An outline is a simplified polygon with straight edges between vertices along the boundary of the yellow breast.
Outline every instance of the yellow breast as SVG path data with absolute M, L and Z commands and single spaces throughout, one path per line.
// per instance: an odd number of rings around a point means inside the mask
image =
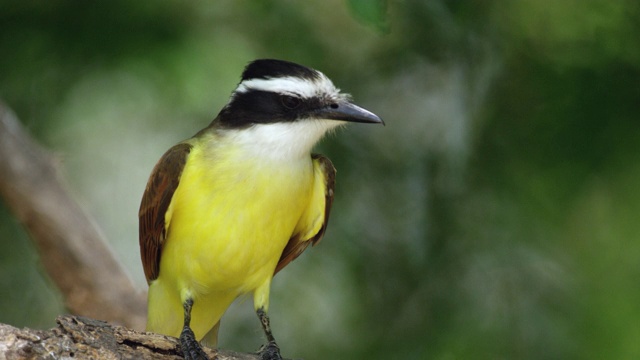
M 325 189 L 315 189 L 313 160 L 308 156 L 295 161 L 263 158 L 222 142 L 202 137 L 190 139 L 194 146 L 190 153 L 165 218 L 167 236 L 161 255 L 159 277 L 150 284 L 148 330 L 178 337 L 182 328 L 182 302 L 187 298 L 194 298 L 191 327 L 199 340 L 215 325 L 234 299 L 245 293 L 254 292 L 254 296 L 266 298 L 264 305 L 268 307 L 268 288 L 276 266 L 284 248 L 295 231 L 304 233 L 318 230 L 322 222 L 320 209 L 324 209 L 323 194 Z M 318 206 L 309 206 L 316 201 Z
M 253 290 L 271 276 L 281 254 L 310 200 L 313 181 L 312 163 L 310 158 L 300 162 L 286 162 L 275 164 L 260 159 L 250 158 L 237 149 L 215 149 L 215 153 L 208 152 L 206 147 L 195 147 L 183 171 L 179 186 L 174 195 L 171 208 L 167 215 L 168 237 L 162 256 L 160 274 L 163 275 L 163 265 L 171 263 L 171 274 L 176 274 L 179 278 L 173 279 L 182 287 L 191 287 L 198 293 L 205 294 L 212 291 L 234 290 L 240 293 Z

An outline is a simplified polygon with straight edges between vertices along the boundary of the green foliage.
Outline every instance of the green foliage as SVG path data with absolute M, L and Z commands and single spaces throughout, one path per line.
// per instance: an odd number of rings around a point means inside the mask
M 590 0 L 586 1 L 574 0 L 558 2 L 525 0 L 521 1 L 504 2 L 504 8 L 500 10 L 504 15 L 503 29 L 511 38 L 509 44 L 537 53 L 534 56 L 555 66 L 580 67 L 591 68 L 605 65 L 610 62 L 627 62 L 637 64 L 640 59 L 640 49 L 637 45 L 639 26 L 638 19 L 640 12 L 640 4 L 632 0 L 611 1 L 603 0 Z
M 386 33 L 389 31 L 388 17 L 387 13 L 388 1 L 384 0 L 348 0 L 349 7 L 355 18 L 368 25 L 371 26 L 381 32 Z

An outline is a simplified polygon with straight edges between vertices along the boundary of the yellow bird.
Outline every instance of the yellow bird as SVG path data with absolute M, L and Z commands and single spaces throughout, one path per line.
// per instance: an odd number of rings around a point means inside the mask
M 325 231 L 333 198 L 335 170 L 328 158 L 310 152 L 327 131 L 348 122 L 384 123 L 378 116 L 352 103 L 348 95 L 342 94 L 324 74 L 316 70 L 286 61 L 265 59 L 252 62 L 245 68 L 240 82 L 230 99 L 211 124 L 192 137 L 170 148 L 161 158 L 150 175 L 139 211 L 139 238 L 143 267 L 149 285 L 147 330 L 179 338 L 185 359 L 206 359 L 198 340 L 215 347 L 221 317 L 236 297 L 253 292 L 254 306 L 268 341 L 260 352 L 263 359 L 281 359 L 279 350 L 271 331 L 267 314 L 271 281 L 274 275 L 297 257 L 309 246 L 318 242 Z

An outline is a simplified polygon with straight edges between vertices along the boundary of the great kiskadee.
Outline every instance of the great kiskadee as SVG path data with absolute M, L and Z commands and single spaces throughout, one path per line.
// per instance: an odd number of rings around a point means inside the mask
M 254 306 L 268 341 L 261 351 L 262 359 L 280 359 L 280 353 L 269 326 L 268 310 L 270 285 L 274 275 L 301 254 L 309 245 L 317 243 L 325 232 L 333 199 L 335 170 L 329 159 L 310 152 L 327 131 L 348 122 L 384 123 L 378 116 L 352 103 L 349 96 L 341 93 L 323 73 L 291 62 L 264 59 L 252 62 L 245 68 L 240 82 L 227 103 L 211 124 L 192 137 L 173 146 L 162 156 L 150 175 L 139 211 L 139 240 L 144 271 L 149 285 L 147 330 L 180 338 L 181 349 L 186 359 L 207 359 L 198 342 L 217 347 L 217 337 L 221 316 L 236 298 L 247 293 L 253 293 Z

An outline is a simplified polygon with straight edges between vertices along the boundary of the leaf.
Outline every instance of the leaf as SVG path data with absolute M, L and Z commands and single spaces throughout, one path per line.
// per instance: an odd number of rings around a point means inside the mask
M 365 25 L 373 27 L 380 32 L 385 33 L 389 32 L 389 28 L 387 12 L 388 4 L 388 0 L 348 0 L 349 9 L 354 17 L 359 21 Z

